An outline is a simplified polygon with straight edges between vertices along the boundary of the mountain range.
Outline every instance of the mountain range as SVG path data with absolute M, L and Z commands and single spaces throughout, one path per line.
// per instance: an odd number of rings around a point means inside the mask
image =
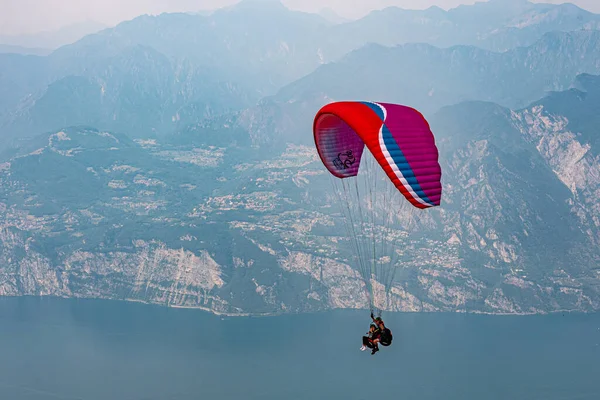
M 247 2 L 207 15 L 167 14 L 156 17 L 141 17 L 82 39 L 47 56 L 0 55 L 0 83 L 3 87 L 0 137 L 17 139 L 0 147 L 0 295 L 43 295 L 119 299 L 204 309 L 232 315 L 265 314 L 365 307 L 359 275 L 349 260 L 351 247 L 330 194 L 331 184 L 312 143 L 312 121 L 318 108 L 330 101 L 351 99 L 396 102 L 418 107 L 430 122 L 440 153 L 444 191 L 442 206 L 411 219 L 416 228 L 394 227 L 402 239 L 403 267 L 397 273 L 390 309 L 408 311 L 446 311 L 525 314 L 564 311 L 596 311 L 600 309 L 600 162 L 598 132 L 600 101 L 600 33 L 593 28 L 598 17 L 570 5 L 551 6 L 513 0 L 508 3 L 494 0 L 445 11 L 435 8 L 422 11 L 390 9 L 374 12 L 359 21 L 342 22 L 316 15 L 289 11 L 276 2 Z M 377 26 L 380 40 L 372 44 L 367 33 Z
M 182 13 L 142 16 L 87 36 L 72 44 L 61 47 L 47 56 L 0 55 L 0 135 L 6 139 L 34 135 L 43 131 L 80 123 L 122 132 L 135 137 L 151 137 L 155 134 L 169 134 L 209 116 L 249 108 L 262 98 L 289 91 L 288 85 L 298 88 L 303 82 L 320 76 L 324 79 L 351 63 L 355 68 L 372 69 L 382 74 L 368 79 L 401 80 L 395 91 L 398 97 L 410 91 L 410 100 L 433 110 L 456 101 L 480 99 L 498 102 L 509 107 L 525 105 L 542 95 L 544 90 L 560 90 L 579 73 L 597 73 L 597 33 L 594 29 L 599 16 L 570 5 L 547 5 L 512 0 L 508 6 L 498 0 L 444 11 L 436 8 L 419 11 L 390 8 L 372 13 L 357 21 L 334 23 L 320 15 L 291 11 L 277 1 L 244 0 L 236 5 L 207 15 Z M 504 46 L 486 46 L 483 39 L 507 33 L 523 38 Z M 67 102 L 81 104 L 73 113 L 61 109 L 56 93 L 71 93 Z M 375 96 L 373 89 L 344 85 L 364 89 L 364 96 Z M 561 72 L 548 78 L 555 62 Z M 535 80 L 531 86 L 518 84 L 522 79 Z M 156 106 L 146 110 L 146 95 Z M 576 53 L 584 56 L 581 64 L 572 56 Z M 453 67 L 449 70 L 442 67 L 451 60 Z M 425 94 L 420 86 L 429 87 Z M 537 65 L 543 70 L 536 75 Z M 339 80 L 349 75 L 342 72 Z
M 289 144 L 285 150 L 267 157 L 252 151 L 252 138 L 239 131 L 235 142 L 220 141 L 218 136 L 194 143 L 193 132 L 173 143 L 145 140 L 132 141 L 126 137 L 79 126 L 42 136 L 4 157 L 0 179 L 2 216 L 1 293 L 115 298 L 203 308 L 227 314 L 299 312 L 335 307 L 362 307 L 361 280 L 347 262 L 349 255 L 342 226 L 328 194 L 329 184 L 313 146 Z M 555 93 L 525 108 L 513 111 L 489 102 L 467 102 L 443 108 L 429 120 L 437 138 L 444 178 L 444 206 L 418 221 L 418 230 L 404 246 L 407 259 L 394 290 L 393 310 L 529 313 L 569 310 L 588 311 L 599 310 L 600 214 L 597 201 L 600 185 L 597 135 L 571 120 L 576 109 L 578 120 L 596 117 L 600 90 L 600 76 L 580 75 L 576 89 Z
M 526 0 L 491 0 L 486 2 L 477 2 L 472 5 L 462 5 L 447 11 L 435 6 L 424 10 L 408 10 L 392 7 L 373 12 L 361 19 L 334 28 L 335 33 L 332 37 L 333 43 L 353 42 L 355 48 L 367 43 L 378 43 L 389 46 L 410 43 L 426 43 L 439 47 L 449 47 L 459 44 L 476 46 L 491 51 L 502 52 L 519 47 L 530 46 L 546 33 L 582 30 L 596 30 L 600 25 L 600 16 L 587 11 L 569 3 L 556 5 L 530 2 Z M 350 48 L 343 48 L 340 54 L 347 52 Z

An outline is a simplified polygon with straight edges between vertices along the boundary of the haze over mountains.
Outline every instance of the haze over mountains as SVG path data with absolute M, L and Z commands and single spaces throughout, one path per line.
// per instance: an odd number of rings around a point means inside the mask
M 74 42 L 89 34 L 95 33 L 105 28 L 105 25 L 94 21 L 86 21 L 78 23 L 71 24 L 54 31 L 49 31 L 32 34 L 12 35 L 0 35 L 0 53 L 7 53 L 30 54 L 44 55 L 60 47 Z M 37 52 L 32 51 L 37 50 Z
M 0 295 L 28 294 L 129 299 L 174 305 L 200 307 L 230 314 L 293 312 L 336 307 L 363 307 L 359 278 L 347 262 L 350 254 L 329 196 L 329 181 L 312 144 L 312 119 L 319 108 L 330 101 L 354 99 L 404 103 L 422 110 L 430 122 L 440 149 L 444 189 L 443 206 L 424 215 L 404 242 L 406 259 L 394 290 L 393 310 L 527 313 L 566 310 L 592 311 L 600 309 L 600 162 L 598 134 L 600 99 L 600 17 L 573 6 L 494 1 L 444 11 L 435 7 L 421 12 L 389 8 L 352 22 L 337 21 L 331 16 L 292 12 L 277 2 L 247 2 L 207 15 L 172 14 L 140 17 L 86 37 L 43 57 L 0 53 Z
M 430 110 L 461 100 L 478 99 L 498 101 L 507 106 L 523 106 L 543 95 L 545 90 L 559 90 L 569 84 L 577 73 L 596 73 L 598 56 L 596 24 L 599 16 L 569 5 L 551 6 L 518 1 L 506 8 L 499 0 L 445 11 L 433 8 L 423 11 L 410 11 L 393 8 L 375 12 L 356 22 L 334 24 L 317 15 L 290 11 L 277 1 L 261 2 L 248 0 L 209 15 L 165 14 L 156 17 L 144 16 L 89 36 L 73 44 L 61 48 L 46 57 L 0 55 L 3 72 L 0 81 L 7 90 L 0 95 L 2 137 L 29 136 L 44 130 L 81 123 L 90 124 L 100 129 L 115 129 L 133 136 L 151 136 L 155 132 L 171 133 L 186 124 L 233 109 L 241 110 L 312 72 L 325 63 L 346 63 L 366 71 L 375 67 L 379 73 L 369 79 L 398 80 L 397 95 L 419 89 L 420 105 L 426 103 Z M 503 34 L 518 35 L 525 49 L 517 48 L 501 54 L 472 47 L 484 42 L 472 38 L 487 38 Z M 55 96 L 63 91 L 70 95 L 72 103 L 81 103 L 76 110 L 66 107 L 60 108 Z M 531 76 L 538 80 L 528 88 L 514 83 Z M 364 96 L 378 95 L 372 89 L 346 85 L 342 90 L 370 90 Z M 130 104 L 140 103 L 133 114 L 125 111 L 124 96 Z M 442 67 L 451 58 L 457 58 L 458 65 L 449 70 Z M 550 59 L 561 71 L 545 81 L 554 68 L 547 65 Z M 59 109 L 37 110 L 38 103 L 55 105 Z M 401 47 L 388 49 L 370 44 L 395 45 L 411 42 Z M 541 75 L 536 72 L 536 64 L 547 64 Z M 145 101 L 150 91 L 155 99 L 154 106 Z M 480 93 L 490 84 L 496 86 L 491 93 Z M 574 61 L 573 53 L 583 56 L 583 63 Z M 476 74 L 477 82 L 471 82 L 471 74 Z M 92 95 L 80 98 L 88 89 Z M 311 90 L 320 90 L 318 81 Z M 73 116 L 90 115 L 87 119 Z M 314 74 L 324 74 L 322 68 Z

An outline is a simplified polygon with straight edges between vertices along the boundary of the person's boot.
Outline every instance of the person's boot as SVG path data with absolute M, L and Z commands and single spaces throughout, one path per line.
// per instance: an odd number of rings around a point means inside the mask
M 380 348 L 376 347 L 374 348 L 373 349 L 371 355 L 373 355 L 380 350 L 378 349 Z

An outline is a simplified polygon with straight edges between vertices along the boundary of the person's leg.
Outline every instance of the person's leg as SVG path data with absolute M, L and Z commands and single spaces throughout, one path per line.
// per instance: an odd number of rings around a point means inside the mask
M 374 354 L 378 351 L 379 351 L 379 349 L 378 345 L 379 339 L 377 339 L 373 341 L 373 349 L 371 354 L 373 355 Z
M 362 341 L 362 345 L 360 349 L 361 351 L 365 351 L 368 345 L 369 340 L 368 337 L 364 336 L 363 335 Z

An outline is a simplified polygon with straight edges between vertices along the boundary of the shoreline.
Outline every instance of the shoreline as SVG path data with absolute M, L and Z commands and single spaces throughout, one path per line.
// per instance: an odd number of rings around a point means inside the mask
M 245 317 L 247 318 L 276 317 L 280 316 L 312 314 L 335 311 L 360 311 L 369 312 L 368 308 L 330 308 L 308 312 L 284 312 L 254 313 L 250 312 L 236 313 L 217 311 L 207 307 L 197 306 L 169 305 L 136 299 L 125 299 L 98 297 L 69 297 L 63 296 L 14 295 L 10 296 L 0 296 L 0 299 L 5 298 L 11 298 L 15 299 L 22 298 L 51 299 L 74 300 L 106 301 L 132 303 L 137 303 L 150 306 L 154 306 L 166 309 L 170 308 L 186 310 L 197 310 L 220 317 L 241 318 Z M 384 313 L 399 314 L 452 314 L 475 315 L 498 316 L 542 316 L 560 314 L 574 314 L 589 315 L 600 314 L 600 310 L 596 311 L 568 310 L 559 310 L 544 312 L 524 312 L 518 313 L 496 312 L 482 311 L 478 310 L 472 311 L 459 310 L 433 311 L 414 311 L 392 310 Z

